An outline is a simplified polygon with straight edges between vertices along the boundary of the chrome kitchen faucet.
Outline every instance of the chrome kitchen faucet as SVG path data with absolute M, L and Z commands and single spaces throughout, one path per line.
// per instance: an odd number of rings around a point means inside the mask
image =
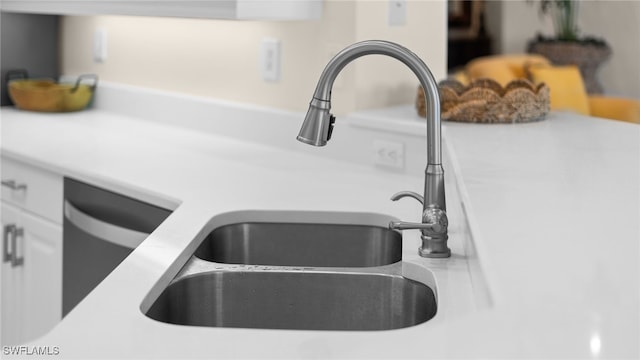
M 395 201 L 404 197 L 411 197 L 423 204 L 422 223 L 415 223 L 396 221 L 390 223 L 389 228 L 397 230 L 421 229 L 422 245 L 419 249 L 419 254 L 424 257 L 435 258 L 449 257 L 451 252 L 447 245 L 448 237 L 447 233 L 448 223 L 446 212 L 444 184 L 444 173 L 441 163 L 441 137 L 440 104 L 436 81 L 426 64 L 414 53 L 402 46 L 391 42 L 378 40 L 370 40 L 353 44 L 338 53 L 326 66 L 320 77 L 307 113 L 297 139 L 302 142 L 316 146 L 324 146 L 331 137 L 335 118 L 330 112 L 331 104 L 331 92 L 335 78 L 347 64 L 359 57 L 374 54 L 385 55 L 395 58 L 409 67 L 418 78 L 424 90 L 426 102 L 427 134 L 427 164 L 425 172 L 425 180 L 424 197 L 414 192 L 406 191 L 396 193 L 390 198 Z

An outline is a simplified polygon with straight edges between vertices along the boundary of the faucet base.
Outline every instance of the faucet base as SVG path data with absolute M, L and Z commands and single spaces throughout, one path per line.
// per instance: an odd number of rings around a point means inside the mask
M 441 238 L 431 237 L 423 235 L 421 236 L 422 242 L 422 246 L 418 250 L 420 256 L 427 258 L 447 258 L 451 256 L 451 251 L 447 245 L 448 236 Z

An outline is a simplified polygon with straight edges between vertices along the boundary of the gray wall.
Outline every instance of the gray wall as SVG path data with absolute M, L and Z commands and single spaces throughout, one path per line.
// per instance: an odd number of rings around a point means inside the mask
M 59 42 L 58 29 L 59 17 L 50 15 L 17 14 L 1 12 L 0 17 L 0 42 L 1 46 L 0 55 L 0 63 L 2 80 L 1 101 L 2 106 L 11 104 L 6 92 L 6 86 L 5 75 L 7 70 L 16 69 L 26 69 L 31 77 L 51 77 L 56 79 L 59 75 L 59 63 L 58 48 Z

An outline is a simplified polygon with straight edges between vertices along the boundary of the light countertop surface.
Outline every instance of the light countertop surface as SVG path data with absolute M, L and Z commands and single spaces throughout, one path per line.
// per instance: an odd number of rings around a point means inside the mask
M 174 209 L 174 213 L 50 333 L 28 345 L 61 347 L 61 358 L 191 358 L 204 357 L 373 358 L 513 357 L 634 358 L 640 357 L 640 126 L 555 112 L 545 121 L 528 124 L 500 125 L 444 124 L 448 205 L 451 209 L 450 245 L 454 256 L 444 261 L 417 257 L 418 235 L 405 231 L 403 257 L 407 274 L 420 267 L 434 274 L 440 307 L 435 318 L 419 326 L 389 331 L 357 332 L 301 331 L 186 327 L 155 322 L 141 312 L 176 274 L 208 230 L 255 210 L 367 212 L 381 214 L 416 222 L 420 209 L 412 202 L 390 202 L 389 195 L 401 190 L 422 191 L 422 177 L 382 170 L 367 164 L 339 161 L 302 151 L 269 146 L 98 110 L 69 114 L 38 114 L 3 108 L 1 114 L 2 155 Z M 354 114 L 348 122 L 357 127 L 363 120 L 407 133 L 424 131 L 424 125 L 409 106 Z

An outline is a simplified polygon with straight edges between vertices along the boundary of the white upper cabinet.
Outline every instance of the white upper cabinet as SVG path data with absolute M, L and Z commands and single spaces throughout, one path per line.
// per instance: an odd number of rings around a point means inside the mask
M 126 1 L 118 0 L 1 0 L 0 5 L 1 11 L 41 14 L 70 15 L 123 15 L 146 16 L 198 18 L 252 20 L 315 20 L 320 19 L 322 12 L 322 0 L 202 0 L 196 1 L 164 0 L 130 0 Z

